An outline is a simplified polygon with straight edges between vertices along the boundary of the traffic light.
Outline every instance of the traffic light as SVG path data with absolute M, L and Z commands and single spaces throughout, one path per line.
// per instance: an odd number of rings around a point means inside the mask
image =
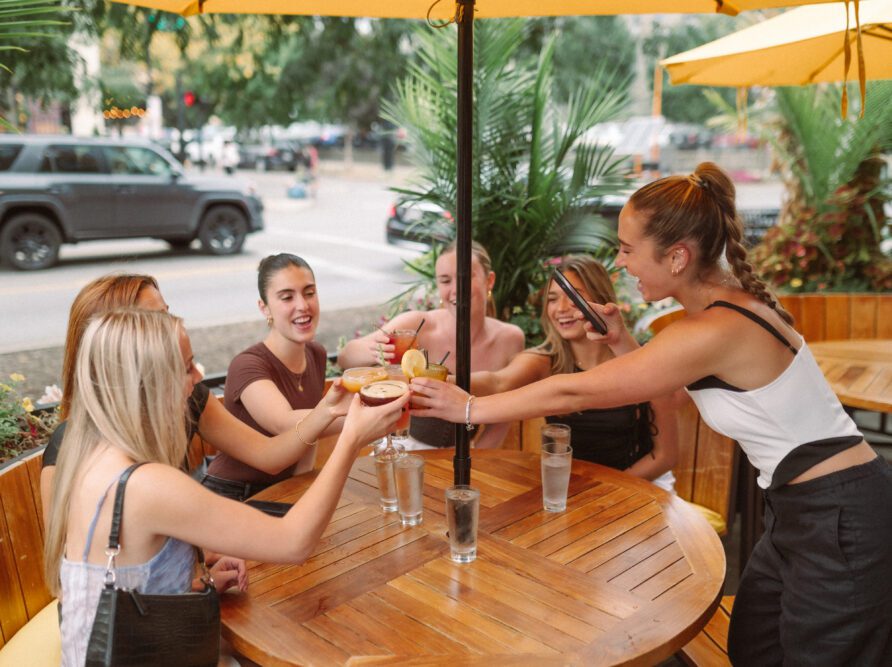
M 183 101 L 186 107 L 192 108 L 196 104 L 198 100 L 196 94 L 191 90 L 189 91 L 185 91 L 183 95 Z

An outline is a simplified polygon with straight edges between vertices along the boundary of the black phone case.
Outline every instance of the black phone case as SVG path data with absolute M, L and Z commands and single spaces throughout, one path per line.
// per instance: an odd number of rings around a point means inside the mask
M 600 316 L 595 312 L 591 308 L 569 281 L 559 268 L 556 268 L 554 272 L 554 279 L 585 317 L 601 335 L 607 335 L 607 328 L 606 324 Z
M 276 502 L 272 501 L 252 500 L 246 500 L 245 504 L 253 507 L 273 516 L 283 517 L 293 505 L 290 503 Z

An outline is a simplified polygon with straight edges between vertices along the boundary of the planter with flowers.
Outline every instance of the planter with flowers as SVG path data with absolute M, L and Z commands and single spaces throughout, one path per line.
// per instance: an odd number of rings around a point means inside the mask
M 26 378 L 20 374 L 14 373 L 9 375 L 7 380 L 0 382 L 0 465 L 27 451 L 46 444 L 58 421 L 58 412 L 55 406 L 47 407 L 36 407 L 32 399 L 21 395 L 20 388 Z M 47 389 L 47 395 L 41 399 L 39 403 L 58 400 L 58 390 L 53 387 Z

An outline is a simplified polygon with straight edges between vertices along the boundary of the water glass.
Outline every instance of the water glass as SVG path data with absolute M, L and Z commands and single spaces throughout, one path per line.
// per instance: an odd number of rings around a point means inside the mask
M 375 468 L 378 481 L 380 506 L 384 512 L 396 512 L 398 508 L 398 501 L 396 488 L 394 464 L 405 455 L 404 451 L 387 440 L 382 440 L 377 446 L 374 454 Z
M 421 524 L 423 520 L 423 484 L 424 460 L 421 456 L 413 454 L 406 454 L 394 461 L 394 469 L 398 503 L 398 509 L 403 526 L 412 526 Z
M 468 563 L 476 559 L 480 495 L 478 490 L 466 485 L 458 485 L 447 488 L 446 493 L 446 511 L 451 559 L 458 563 Z
M 556 442 L 570 446 L 571 429 L 568 425 L 560 423 L 547 423 L 541 427 L 541 444 L 548 442 Z
M 541 453 L 541 467 L 543 502 L 544 510 L 551 512 L 564 512 L 566 508 L 569 480 L 572 461 L 572 448 L 567 444 L 550 441 L 543 443 Z

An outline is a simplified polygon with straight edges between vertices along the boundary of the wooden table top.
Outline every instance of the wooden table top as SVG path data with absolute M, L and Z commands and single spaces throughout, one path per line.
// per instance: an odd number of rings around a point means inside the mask
M 566 512 L 549 514 L 542 509 L 539 456 L 513 450 L 473 450 L 472 485 L 481 491 L 478 555 L 474 562 L 462 565 L 451 562 L 446 534 L 444 490 L 452 484 L 452 450 L 418 451 L 426 458 L 423 525 L 403 528 L 396 513 L 383 513 L 378 507 L 377 483 L 372 460 L 363 456 L 354 465 L 338 507 L 313 556 L 301 566 L 250 563 L 249 593 L 222 595 L 223 635 L 243 654 L 263 665 L 454 665 L 653 665 L 677 651 L 703 627 L 720 601 L 726 562 L 719 537 L 700 515 L 681 500 L 642 480 L 597 465 L 574 460 Z M 258 498 L 293 501 L 309 486 L 315 472 L 287 480 L 259 494 Z
M 892 340 L 860 340 L 852 339 L 809 343 L 809 347 L 835 393 L 843 404 L 850 407 L 867 410 L 892 413 Z

